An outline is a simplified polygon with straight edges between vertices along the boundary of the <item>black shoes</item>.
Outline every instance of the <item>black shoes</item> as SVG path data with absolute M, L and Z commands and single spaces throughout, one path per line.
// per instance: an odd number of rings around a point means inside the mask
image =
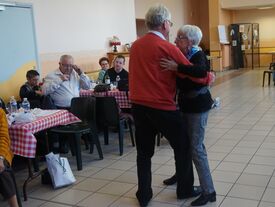
M 212 193 L 207 195 L 201 194 L 202 195 L 191 203 L 191 206 L 202 206 L 208 203 L 209 202 L 215 202 L 216 200 L 216 193 L 215 191 Z
M 199 196 L 202 192 L 202 190 L 200 186 L 194 186 L 193 189 L 194 190 L 190 193 L 181 194 L 177 194 L 177 198 L 180 199 L 186 199 Z
M 168 185 L 172 185 L 176 183 L 177 181 L 176 175 L 173 175 L 173 176 L 169 178 L 164 180 L 163 183 L 163 184 Z
M 147 194 L 143 194 L 143 197 L 140 192 L 139 194 L 139 190 L 137 193 L 136 191 L 136 196 L 139 202 L 140 206 L 141 207 L 145 207 L 147 206 L 149 202 L 152 198 L 153 195 L 152 190 Z

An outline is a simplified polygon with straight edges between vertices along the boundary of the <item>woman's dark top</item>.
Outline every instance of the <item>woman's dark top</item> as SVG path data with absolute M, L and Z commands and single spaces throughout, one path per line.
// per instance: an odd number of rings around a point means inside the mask
M 178 93 L 178 100 L 179 106 L 181 111 L 185 113 L 200 113 L 205 112 L 211 109 L 213 102 L 212 98 L 207 86 L 193 82 L 193 81 L 187 78 L 182 79 L 178 77 L 177 81 Z M 194 65 L 178 65 L 178 72 L 194 77 L 201 78 L 207 77 L 207 72 L 211 71 L 210 70 L 210 65 L 203 51 L 197 51 L 191 58 L 189 61 Z

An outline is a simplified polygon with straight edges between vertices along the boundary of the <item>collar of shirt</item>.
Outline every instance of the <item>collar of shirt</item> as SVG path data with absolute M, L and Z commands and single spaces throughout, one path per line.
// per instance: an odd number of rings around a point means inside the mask
M 152 33 L 158 36 L 164 40 L 166 40 L 164 36 L 161 32 L 152 30 L 151 30 L 147 33 Z

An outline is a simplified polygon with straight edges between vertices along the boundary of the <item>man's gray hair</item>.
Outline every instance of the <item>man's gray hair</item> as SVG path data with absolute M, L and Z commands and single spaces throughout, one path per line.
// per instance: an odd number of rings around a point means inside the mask
M 194 46 L 198 46 L 201 40 L 203 35 L 202 36 L 202 32 L 201 30 L 198 26 L 192 25 L 185 25 L 183 26 L 178 30 L 185 34 L 188 39 L 188 40 L 192 41 L 192 42 Z
M 160 4 L 158 5 L 152 6 L 148 11 L 145 17 L 145 22 L 147 27 L 152 30 L 155 29 L 156 29 L 163 24 L 165 20 L 171 20 L 171 15 L 169 11 L 164 5 Z
M 73 57 L 70 55 L 64 54 L 66 55 L 62 55 L 60 58 L 60 62 L 62 63 L 65 59 L 72 59 L 73 61 Z

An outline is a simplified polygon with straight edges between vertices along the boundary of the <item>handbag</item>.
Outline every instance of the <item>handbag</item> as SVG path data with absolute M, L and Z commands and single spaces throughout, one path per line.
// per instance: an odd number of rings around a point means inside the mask
M 61 157 L 57 154 L 53 154 L 52 152 L 47 155 L 46 156 L 46 161 L 48 170 L 51 177 L 52 182 L 54 189 L 73 184 L 76 180 L 72 172 L 67 158 L 65 157 Z

